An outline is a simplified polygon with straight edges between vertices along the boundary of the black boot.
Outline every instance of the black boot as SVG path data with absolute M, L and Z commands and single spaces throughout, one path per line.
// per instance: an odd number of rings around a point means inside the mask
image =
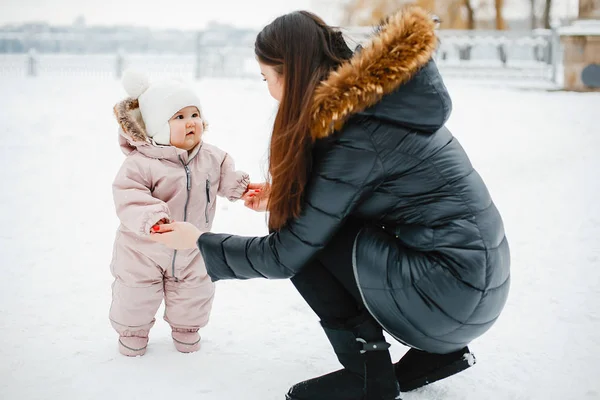
M 475 364 L 475 357 L 469 350 L 467 346 L 455 352 L 447 354 L 438 354 L 430 353 L 415 349 L 410 349 L 395 365 L 395 373 L 401 388 L 405 392 L 417 389 L 426 385 L 453 375 L 466 369 Z
M 376 322 L 371 319 L 356 327 L 355 332 L 358 342 L 362 344 L 362 348 L 360 352 L 365 357 L 365 393 L 364 400 L 386 400 L 401 399 L 400 394 L 400 388 L 395 376 L 395 374 L 389 351 L 390 344 L 385 341 L 382 329 Z
M 322 321 L 322 326 L 340 362 L 345 368 L 295 385 L 289 391 L 286 397 L 289 400 L 387 400 L 400 399 L 400 392 L 395 376 L 388 349 L 390 345 L 385 342 L 381 329 L 375 322 L 370 319 L 348 329 L 343 327 L 329 326 Z

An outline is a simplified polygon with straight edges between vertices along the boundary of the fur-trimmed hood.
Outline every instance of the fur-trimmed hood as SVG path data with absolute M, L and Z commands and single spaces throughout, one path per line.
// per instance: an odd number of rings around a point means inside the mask
M 316 89 L 313 102 L 311 132 L 314 139 L 323 138 L 341 129 L 348 118 L 359 113 L 373 115 L 377 117 L 409 128 L 427 132 L 434 132 L 444 124 L 450 115 L 451 101 L 432 58 L 438 42 L 435 32 L 435 23 L 427 12 L 417 6 L 408 6 L 387 19 L 369 43 L 329 75 Z
M 128 98 L 115 105 L 113 111 L 119 125 L 119 144 L 124 154 L 128 155 L 135 150 L 150 158 L 163 159 L 171 159 L 179 164 L 180 157 L 186 162 L 196 154 L 201 144 L 194 150 L 188 158 L 188 151 L 171 146 L 163 146 L 154 144 L 146 133 L 146 129 L 140 112 L 138 99 L 133 98 Z

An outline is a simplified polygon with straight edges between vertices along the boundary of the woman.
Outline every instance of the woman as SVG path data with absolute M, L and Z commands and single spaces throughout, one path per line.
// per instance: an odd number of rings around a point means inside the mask
M 211 279 L 290 278 L 317 315 L 344 369 L 292 386 L 287 397 L 294 400 L 398 399 L 403 392 L 450 375 L 469 366 L 462 356 L 468 352 L 467 344 L 488 330 L 498 317 L 506 301 L 509 288 L 509 251 L 501 218 L 481 178 L 472 167 L 464 150 L 444 125 L 451 111 L 450 99 L 432 58 L 437 43 L 433 20 L 420 8 L 408 7 L 387 19 L 369 45 L 352 55 L 341 35 L 311 13 L 295 12 L 278 18 L 259 32 L 254 49 L 270 92 L 280 103 L 271 138 L 269 167 L 270 182 L 257 196 L 247 195 L 248 207 L 268 210 L 270 234 L 265 237 L 246 237 L 201 232 L 189 224 L 179 222 L 163 226 L 153 239 L 174 248 L 200 247 Z M 381 328 L 411 349 L 394 368 Z

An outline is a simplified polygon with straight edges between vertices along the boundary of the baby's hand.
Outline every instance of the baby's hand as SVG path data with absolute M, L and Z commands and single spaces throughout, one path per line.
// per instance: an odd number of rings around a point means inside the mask
M 152 231 L 158 231 L 160 229 L 159 226 L 160 225 L 169 223 L 169 220 L 165 218 L 162 219 L 157 222 L 157 223 L 152 226 Z

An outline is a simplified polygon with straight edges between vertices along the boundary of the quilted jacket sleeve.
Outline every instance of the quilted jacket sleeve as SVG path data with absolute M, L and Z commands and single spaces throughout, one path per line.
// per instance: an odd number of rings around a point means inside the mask
M 198 245 L 206 262 L 208 273 L 214 281 L 222 279 L 247 279 L 259 277 L 270 279 L 283 279 L 292 277 L 320 250 L 324 248 L 345 219 L 353 210 L 378 184 L 382 178 L 383 173 L 380 160 L 369 135 L 359 124 L 349 124 L 332 142 L 322 156 L 318 157 L 313 168 L 306 192 L 305 201 L 301 215 L 279 231 L 264 237 L 246 237 L 224 234 L 205 233 L 198 239 Z

